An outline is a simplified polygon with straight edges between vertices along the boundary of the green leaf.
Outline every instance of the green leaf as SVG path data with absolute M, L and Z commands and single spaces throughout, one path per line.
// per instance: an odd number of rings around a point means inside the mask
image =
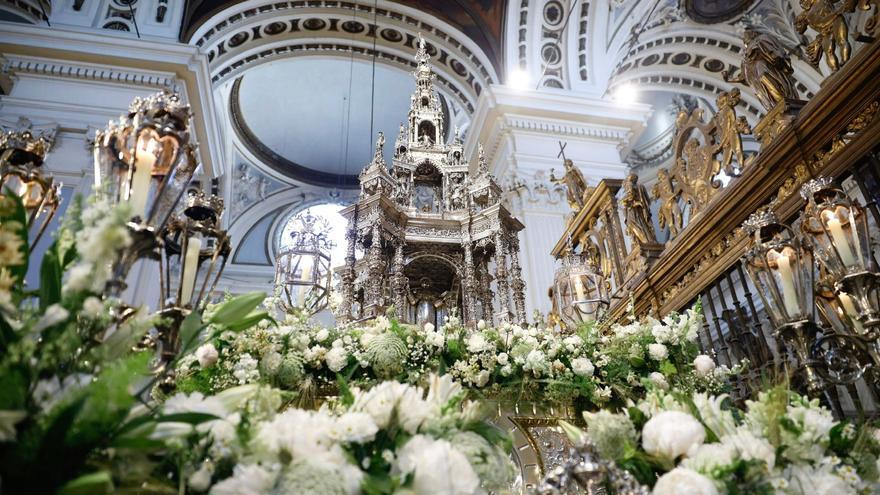
M 235 297 L 220 305 L 209 321 L 210 323 L 219 324 L 229 327 L 237 324 L 251 313 L 265 298 L 265 293 L 259 292 L 250 293 Z
M 3 225 L 6 230 L 16 234 L 22 242 L 20 249 L 23 259 L 23 264 L 9 267 L 11 273 L 15 278 L 18 285 L 22 284 L 27 272 L 28 267 L 29 237 L 27 223 L 27 213 L 22 202 L 20 197 L 8 188 L 3 193 L 3 203 L 10 205 L 12 208 L 0 208 L 0 225 Z M 9 228 L 10 225 L 15 225 L 16 229 Z
M 69 482 L 59 489 L 58 495 L 86 495 L 109 494 L 114 493 L 114 488 L 111 475 L 106 471 L 100 471 L 84 475 Z
M 157 423 L 166 422 L 178 422 L 187 423 L 193 425 L 197 425 L 204 422 L 223 419 L 215 415 L 207 413 L 193 412 L 185 412 L 183 413 L 176 413 L 158 416 L 155 420 Z
M 203 328 L 201 313 L 194 311 L 187 315 L 181 323 L 180 330 L 180 341 L 182 345 L 178 355 L 181 356 L 190 352 L 195 346 L 198 334 Z
M 239 331 L 247 329 L 266 319 L 271 320 L 274 324 L 274 319 L 265 311 L 257 311 L 250 314 L 235 323 L 224 325 L 228 330 L 235 331 Z

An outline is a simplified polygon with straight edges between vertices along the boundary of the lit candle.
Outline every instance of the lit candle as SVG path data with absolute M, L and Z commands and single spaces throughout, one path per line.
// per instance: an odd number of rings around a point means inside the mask
M 180 306 L 184 306 L 190 303 L 193 295 L 195 280 L 198 269 L 198 263 L 202 242 L 200 237 L 192 236 L 188 239 L 184 262 L 184 270 L 181 285 L 181 291 Z
M 827 221 L 827 228 L 832 237 L 835 246 L 845 267 L 846 266 L 854 265 L 855 261 L 847 239 L 843 231 L 840 220 L 835 216 L 831 216 Z
M 149 140 L 143 149 L 139 150 L 134 166 L 135 167 L 131 183 L 129 194 L 129 201 L 132 206 L 133 215 L 140 215 L 144 220 L 146 214 L 145 210 L 148 197 L 153 166 L 157 160 L 155 153 L 154 155 L 155 144 L 154 140 Z
M 847 294 L 842 292 L 838 294 L 838 298 L 845 312 L 850 318 L 853 324 L 853 328 L 860 334 L 864 333 L 864 327 L 858 318 L 858 313 L 853 302 L 851 297 Z
M 794 278 L 790 263 L 790 258 L 782 253 L 777 259 L 777 265 L 782 287 L 783 302 L 789 318 L 800 314 L 800 306 L 798 300 L 798 294 L 794 282 Z

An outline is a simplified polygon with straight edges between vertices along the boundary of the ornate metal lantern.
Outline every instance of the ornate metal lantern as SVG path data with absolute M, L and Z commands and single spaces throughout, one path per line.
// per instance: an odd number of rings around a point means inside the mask
M 857 331 L 876 327 L 880 326 L 880 276 L 872 254 L 868 226 L 867 211 L 856 201 L 852 200 L 827 177 L 808 181 L 802 188 L 801 193 L 807 204 L 801 216 L 802 220 L 801 228 L 812 244 L 818 261 L 828 276 L 829 284 L 838 300 L 839 305 L 853 320 L 853 329 Z
M 607 308 L 609 304 L 605 279 L 599 272 L 595 264 L 587 255 L 573 253 L 570 249 L 568 254 L 563 258 L 561 267 L 557 270 L 554 281 L 554 294 L 556 306 L 564 323 L 571 328 L 575 328 L 581 324 L 598 319 Z
M 165 226 L 184 193 L 196 169 L 195 147 L 189 143 L 189 131 L 190 107 L 181 102 L 177 94 L 165 90 L 146 98 L 136 98 L 129 109 L 129 113 L 116 122 L 111 122 L 107 129 L 97 133 L 94 148 L 94 157 L 96 188 L 100 196 L 112 203 L 128 202 L 132 209 L 132 219 L 128 226 L 134 242 L 123 254 L 121 261 L 114 268 L 114 277 L 110 284 L 110 295 L 118 295 L 125 286 L 125 278 L 133 263 L 143 257 L 158 258 L 161 239 L 160 233 Z
M 183 215 L 170 219 L 164 232 L 164 246 L 160 274 L 163 315 L 170 323 L 159 327 L 160 356 L 164 359 L 172 358 L 179 348 L 178 330 L 180 322 L 191 309 L 198 308 L 214 290 L 222 274 L 231 250 L 230 239 L 226 231 L 219 227 L 223 208 L 223 201 L 215 195 L 206 196 L 202 191 L 193 191 L 186 197 Z
M 287 312 L 304 311 L 312 315 L 327 307 L 331 285 L 330 252 L 333 247 L 328 235 L 329 225 L 326 219 L 306 212 L 294 218 L 296 225 L 290 235 L 291 241 L 289 245 L 282 248 L 277 257 L 275 284 L 280 301 L 280 307 Z
M 43 162 L 54 140 L 44 135 L 36 137 L 28 130 L 21 131 L 9 131 L 0 135 L 0 187 L 10 189 L 19 195 L 27 212 L 28 228 L 31 236 L 30 251 L 36 245 L 56 212 L 60 201 L 59 186 L 52 177 L 43 173 Z
M 812 254 L 789 227 L 778 222 L 774 213 L 768 207 L 755 213 L 745 222 L 744 228 L 752 236 L 743 261 L 747 271 L 761 298 L 779 337 L 793 353 L 798 363 L 803 370 L 806 386 L 812 390 L 820 390 L 823 384 L 816 374 L 816 365 L 811 354 L 812 346 L 817 340 L 820 330 L 815 324 L 814 285 L 814 272 Z

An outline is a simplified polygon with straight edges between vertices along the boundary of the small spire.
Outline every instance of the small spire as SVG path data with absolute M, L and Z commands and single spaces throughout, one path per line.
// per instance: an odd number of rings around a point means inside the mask
M 378 134 L 373 161 L 377 163 L 384 163 L 384 149 L 385 139 L 384 134 L 381 130 Z
M 461 144 L 461 138 L 460 129 L 458 125 L 454 125 L 454 136 L 453 143 L 456 144 Z
M 427 65 L 428 61 L 430 60 L 430 56 L 427 51 L 425 39 L 422 36 L 420 32 L 418 34 L 418 49 L 415 58 L 416 62 L 420 65 Z
M 487 165 L 482 144 L 480 143 L 478 146 L 478 175 L 482 176 L 488 174 L 488 165 Z

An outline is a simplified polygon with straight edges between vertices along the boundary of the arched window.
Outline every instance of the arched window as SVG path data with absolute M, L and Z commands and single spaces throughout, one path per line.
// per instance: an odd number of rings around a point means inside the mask
M 421 122 L 418 127 L 419 131 L 419 142 L 425 144 L 434 144 L 436 135 L 435 127 L 432 122 L 426 120 Z

